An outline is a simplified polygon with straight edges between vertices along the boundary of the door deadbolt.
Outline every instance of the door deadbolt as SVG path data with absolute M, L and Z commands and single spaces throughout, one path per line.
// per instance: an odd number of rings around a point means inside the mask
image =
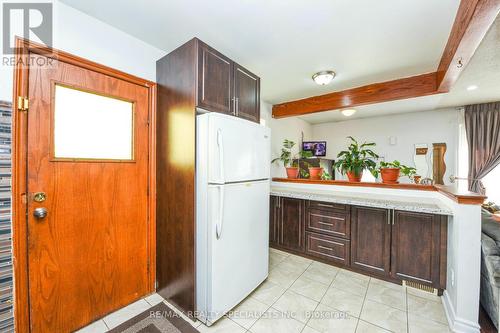
M 33 200 L 36 202 L 44 202 L 46 199 L 46 193 L 42 192 L 36 192 L 33 196 Z

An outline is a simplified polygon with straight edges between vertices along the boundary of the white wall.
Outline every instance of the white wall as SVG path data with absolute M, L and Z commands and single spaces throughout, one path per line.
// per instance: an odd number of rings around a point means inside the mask
M 277 119 L 272 118 L 271 114 L 273 105 L 263 102 L 261 104 L 261 121 L 267 126 L 271 128 L 272 141 L 271 150 L 271 156 L 273 159 L 280 156 L 283 140 L 288 139 L 294 141 L 296 145 L 294 150 L 294 154 L 298 152 L 303 132 L 304 140 L 310 140 L 312 137 L 312 125 L 296 117 Z M 271 172 L 271 177 L 286 177 L 286 172 L 281 162 L 272 163 Z
M 156 81 L 156 61 L 167 53 L 154 47 L 111 26 L 59 2 L 54 2 L 54 48 L 91 60 L 96 62 L 152 81 Z M 0 100 L 11 101 L 12 95 L 13 67 L 1 65 L 0 70 Z
M 347 136 L 351 136 L 361 141 L 372 141 L 376 143 L 375 150 L 388 161 L 398 160 L 407 165 L 414 166 L 413 159 L 414 144 L 425 143 L 429 146 L 428 158 L 432 149 L 432 143 L 447 143 L 447 150 L 445 156 L 445 162 L 447 167 L 444 181 L 448 184 L 450 175 L 456 175 L 459 113 L 456 109 L 442 109 L 440 110 L 419 112 L 370 118 L 349 120 L 341 122 L 312 125 L 312 140 L 327 140 L 327 158 L 335 159 L 339 151 L 346 149 L 348 141 Z M 390 145 L 389 140 L 391 136 L 396 138 L 398 142 L 394 145 Z M 338 179 L 342 179 L 340 175 L 336 175 Z M 280 134 L 273 132 L 274 136 Z

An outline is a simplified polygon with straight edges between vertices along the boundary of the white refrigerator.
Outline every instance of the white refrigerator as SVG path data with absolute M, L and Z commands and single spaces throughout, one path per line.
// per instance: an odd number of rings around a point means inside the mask
M 267 278 L 268 272 L 270 166 L 270 129 L 259 124 L 231 116 L 215 113 L 206 113 L 196 117 L 197 136 L 196 141 L 196 304 L 198 319 L 208 325 L 215 322 L 252 292 L 255 288 Z

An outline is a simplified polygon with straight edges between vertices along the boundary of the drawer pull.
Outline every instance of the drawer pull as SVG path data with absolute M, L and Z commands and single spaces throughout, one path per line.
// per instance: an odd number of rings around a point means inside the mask
M 320 245 L 318 245 L 318 248 L 330 251 L 333 251 L 333 248 L 327 247 Z
M 317 206 L 328 207 L 333 208 L 334 206 L 330 204 L 326 204 L 318 203 L 316 204 Z
M 315 216 L 315 217 L 331 219 L 336 220 L 343 221 L 346 219 L 344 218 L 332 216 L 321 215 L 319 214 L 310 213 L 311 216 Z
M 317 223 L 319 224 L 331 226 L 333 224 L 329 223 L 318 221 Z

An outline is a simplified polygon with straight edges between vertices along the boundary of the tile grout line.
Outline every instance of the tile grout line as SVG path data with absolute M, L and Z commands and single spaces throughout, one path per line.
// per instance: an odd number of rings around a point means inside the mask
M 314 261 L 310 260 L 311 261 L 306 268 L 292 283 L 289 287 L 285 288 L 284 292 L 271 304 L 265 312 L 269 311 L 269 309 L 273 308 L 273 309 L 278 311 L 281 312 L 281 311 L 274 308 L 273 307 L 273 306 L 291 287 L 304 273 L 312 264 L 313 262 Z M 251 327 L 247 330 L 250 331 L 253 326 L 263 317 L 261 316 L 250 326 Z M 285 259 L 280 262 L 281 263 L 289 257 L 291 256 L 289 254 Z M 281 285 L 277 284 L 275 284 L 279 286 Z M 270 281 L 269 281 L 269 282 L 273 283 Z M 302 332 L 303 328 L 301 331 Z

